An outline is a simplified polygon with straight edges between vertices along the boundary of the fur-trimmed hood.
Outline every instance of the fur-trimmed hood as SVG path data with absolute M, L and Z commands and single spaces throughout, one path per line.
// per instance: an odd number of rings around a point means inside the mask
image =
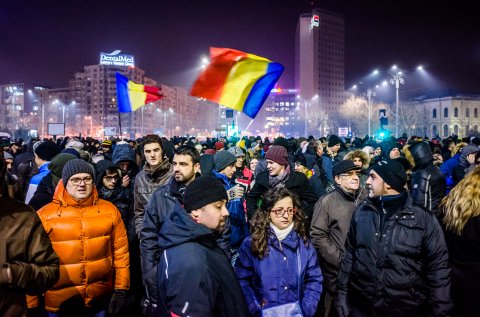
M 358 150 L 354 150 L 349 152 L 344 156 L 344 160 L 351 160 L 355 157 L 360 157 L 362 161 L 362 169 L 365 169 L 369 167 L 370 159 L 369 155 L 363 151 L 359 149 Z

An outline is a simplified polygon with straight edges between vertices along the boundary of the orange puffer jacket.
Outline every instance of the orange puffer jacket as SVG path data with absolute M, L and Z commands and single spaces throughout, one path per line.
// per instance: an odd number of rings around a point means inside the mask
M 60 305 L 72 297 L 80 296 L 87 307 L 106 302 L 111 294 L 113 289 L 128 290 L 130 282 L 128 241 L 125 228 L 120 213 L 114 205 L 107 201 L 98 198 L 98 194 L 95 188 L 89 197 L 79 202 L 68 194 L 61 180 L 55 191 L 53 201 L 39 210 L 38 214 L 51 240 L 53 248 L 60 259 L 60 278 L 51 290 L 47 291 L 45 295 L 45 308 L 49 311 L 54 312 L 59 311 Z

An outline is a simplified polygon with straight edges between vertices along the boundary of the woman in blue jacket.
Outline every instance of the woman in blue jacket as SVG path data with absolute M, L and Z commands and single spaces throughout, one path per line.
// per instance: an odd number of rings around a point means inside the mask
M 273 188 L 266 192 L 261 206 L 255 214 L 251 223 L 251 236 L 247 237 L 241 245 L 235 267 L 236 274 L 241 285 L 251 316 L 262 316 L 262 309 L 298 301 L 304 317 L 314 316 L 322 291 L 322 283 L 323 279 L 315 251 L 307 237 L 304 225 L 304 219 L 298 198 L 286 188 Z M 298 274 L 297 251 L 300 256 L 300 279 Z

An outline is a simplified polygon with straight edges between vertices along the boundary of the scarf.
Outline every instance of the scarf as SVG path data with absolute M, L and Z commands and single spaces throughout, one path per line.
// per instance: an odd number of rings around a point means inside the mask
M 279 229 L 274 225 L 270 221 L 270 226 L 272 229 L 275 235 L 279 241 L 283 241 L 288 235 L 292 230 L 294 226 L 294 222 L 292 220 L 292 222 L 287 228 L 283 229 Z
M 171 165 L 168 159 L 163 158 L 163 161 L 159 164 L 153 167 L 149 164 L 146 162 L 144 166 L 144 170 L 150 179 L 155 179 L 165 175 L 170 169 L 170 165 Z
M 270 176 L 269 174 L 269 187 L 272 188 L 279 187 L 283 187 L 290 173 L 290 167 L 291 166 L 287 165 L 283 173 L 277 176 Z

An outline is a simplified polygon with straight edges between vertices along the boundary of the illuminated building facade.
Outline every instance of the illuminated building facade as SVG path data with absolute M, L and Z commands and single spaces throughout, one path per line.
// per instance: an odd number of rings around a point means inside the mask
M 337 131 L 338 126 L 337 117 L 337 110 L 349 96 L 345 91 L 344 69 L 345 65 L 345 32 L 344 19 L 342 15 L 320 9 L 314 9 L 311 13 L 301 14 L 297 26 L 295 47 L 296 55 L 295 85 L 304 111 L 309 119 L 306 133 L 321 136 Z

